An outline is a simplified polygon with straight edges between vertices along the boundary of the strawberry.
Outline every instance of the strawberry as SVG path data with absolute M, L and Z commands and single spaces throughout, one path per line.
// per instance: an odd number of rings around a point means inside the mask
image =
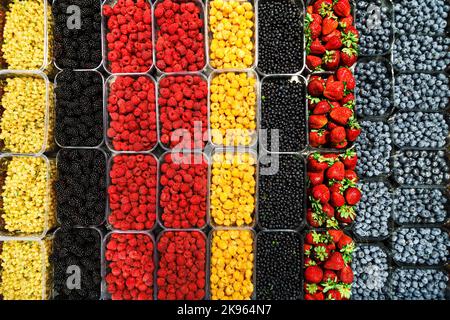
M 354 276 L 353 272 L 350 266 L 348 265 L 347 264 L 344 268 L 339 271 L 339 279 L 344 283 L 350 284 L 353 282 Z
M 331 109 L 331 105 L 328 101 L 322 100 L 324 101 L 320 101 L 316 106 L 313 111 L 313 114 L 327 114 Z
M 304 254 L 305 256 L 309 256 L 311 252 L 312 245 L 308 244 L 304 244 Z
M 310 266 L 314 266 L 317 265 L 315 261 L 312 259 L 308 257 L 306 257 L 304 261 L 304 266 L 305 268 Z
M 354 187 L 351 187 L 347 189 L 344 194 L 347 204 L 352 205 L 356 205 L 361 199 L 361 192 L 358 188 Z
M 358 177 L 355 171 L 353 170 L 345 170 L 345 179 L 347 179 L 353 182 L 357 182 L 358 181 Z
M 345 205 L 345 199 L 343 195 L 337 192 L 331 192 L 330 197 L 330 203 L 335 207 L 340 207 L 344 205 Z
M 306 219 L 308 223 L 311 227 L 317 228 L 321 227 L 323 223 L 323 219 L 316 213 L 311 209 L 310 208 L 307 210 Z
M 349 128 L 347 128 L 346 131 L 347 140 L 352 142 L 356 140 L 359 136 L 361 132 L 361 128 L 359 124 L 356 120 L 349 120 L 351 121 L 347 124 L 351 127 Z
M 330 131 L 330 142 L 334 144 L 340 143 L 346 139 L 346 131 L 344 127 L 340 126 L 339 126 Z
M 322 59 L 319 57 L 311 55 L 308 55 L 306 58 L 306 63 L 309 69 L 311 70 L 315 70 L 321 66 L 322 64 Z
M 321 268 L 317 266 L 310 266 L 305 269 L 304 277 L 305 275 L 305 281 L 308 283 L 320 283 L 323 277 L 323 272 Z
M 324 267 L 326 269 L 338 271 L 344 268 L 345 264 L 344 260 L 341 253 L 339 252 L 333 252 L 330 256 L 328 260 L 325 262 Z
M 324 45 L 322 45 L 322 44 L 318 38 L 316 38 L 311 44 L 309 53 L 315 55 L 322 55 L 324 54 L 326 50 Z
M 314 294 L 313 297 L 314 300 L 324 300 L 325 298 L 323 292 L 318 292 Z
M 336 215 L 337 220 L 338 220 L 343 223 L 351 223 L 355 220 L 356 216 L 356 214 L 353 207 L 352 206 L 344 205 L 340 205 L 338 209 Z
M 323 274 L 323 281 L 326 282 L 330 281 L 331 282 L 336 282 L 338 281 L 338 277 L 336 273 L 333 271 L 329 270 L 325 270 Z
M 329 218 L 333 218 L 334 216 L 334 208 L 328 203 L 326 203 L 322 205 L 322 210 L 326 215 Z
M 339 24 L 339 22 L 334 18 L 330 16 L 326 17 L 325 17 L 322 22 L 322 33 L 323 35 L 327 35 L 336 30 Z
M 335 163 L 334 162 L 338 161 L 339 155 L 340 154 L 334 153 L 325 153 L 322 157 L 326 159 L 331 162 L 333 162 L 329 164 Z
M 312 12 L 311 17 L 312 21 L 319 23 L 321 26 L 322 24 L 323 19 L 322 18 L 319 14 L 313 13 Z
M 345 233 L 341 230 L 328 230 L 328 232 L 332 238 L 335 243 L 338 243 L 341 238 L 344 234 Z
M 351 7 L 349 1 L 347 0 L 339 0 L 334 4 L 333 9 L 334 13 L 338 16 L 341 17 L 345 17 L 351 14 Z
M 342 249 L 347 246 L 352 246 L 353 244 L 353 239 L 349 236 L 344 233 L 340 239 L 337 244 L 339 249 Z
M 342 297 L 339 291 L 332 289 L 334 290 L 329 290 L 327 293 L 327 297 L 326 295 L 327 300 L 342 300 Z
M 342 42 L 342 33 L 338 30 L 337 29 L 327 35 L 322 35 L 321 39 L 322 41 L 322 43 L 326 43 L 330 41 L 330 39 L 334 37 L 340 37 Z
M 320 285 L 313 283 L 304 283 L 304 289 L 306 293 L 313 295 L 317 293 L 323 292 L 323 287 Z
M 321 172 L 312 172 L 308 171 L 307 173 L 309 180 L 311 184 L 311 185 L 316 186 L 322 184 L 324 179 L 324 172 L 320 171 Z
M 344 48 L 341 53 L 341 57 L 340 55 L 341 60 L 341 64 L 348 67 L 353 66 L 356 62 L 358 57 L 357 54 L 356 50 L 351 48 Z
M 357 164 L 358 158 L 356 152 L 352 149 L 348 150 L 342 155 L 342 161 L 345 167 L 345 169 L 350 170 L 355 170 Z
M 325 48 L 327 50 L 337 50 L 341 48 L 343 44 L 342 45 L 341 37 L 339 36 L 332 36 L 334 37 L 330 38 L 328 42 L 326 43 Z
M 313 7 L 314 6 L 311 5 L 307 6 L 307 8 L 306 12 L 311 15 L 313 14 Z
M 349 69 L 345 67 L 341 67 L 337 70 L 336 75 L 337 79 L 345 83 L 348 90 L 354 90 L 356 82 L 353 74 L 350 69 Z
M 323 60 L 324 66 L 326 70 L 334 70 L 339 66 L 340 60 L 340 52 L 335 50 L 330 50 L 332 51 L 326 51 Z
M 348 15 L 347 17 L 341 18 L 339 24 L 342 29 L 344 29 L 348 27 L 349 26 L 353 25 L 353 17 L 352 15 Z
M 343 107 L 344 106 L 350 109 L 354 109 L 355 101 L 355 97 L 353 93 L 348 93 L 350 94 L 345 95 L 341 101 L 340 101 Z
M 329 256 L 329 251 L 328 251 L 326 246 L 322 244 L 315 246 L 313 250 L 314 252 L 314 257 L 316 261 L 318 261 L 323 262 L 327 260 Z
M 331 100 L 334 101 L 338 101 L 342 99 L 344 95 L 344 83 L 340 81 L 335 81 L 331 83 L 327 83 L 323 94 L 326 98 Z
M 335 80 L 334 75 L 330 75 L 327 79 L 325 83 L 325 87 L 330 85 L 336 81 L 336 78 Z
M 353 112 L 351 109 L 344 107 L 340 107 L 336 108 L 333 108 L 329 115 L 333 121 L 341 125 L 346 125 L 349 121 L 349 119 L 353 116 Z
M 328 183 L 331 184 L 329 187 L 330 192 L 334 192 L 341 193 L 341 188 L 343 187 L 342 183 L 335 181 L 332 180 Z
M 323 130 L 311 130 L 311 132 L 309 134 L 309 142 L 312 147 L 319 147 L 327 143 L 327 138 L 328 132 L 326 132 Z
M 331 180 L 333 179 L 338 181 L 342 181 L 344 178 L 345 174 L 345 170 L 344 165 L 342 162 L 339 161 L 335 163 L 327 170 L 326 174 L 327 178 Z
M 347 147 L 348 143 L 348 141 L 346 140 L 344 140 L 340 142 L 335 144 L 332 144 L 332 147 L 338 149 L 345 149 Z
M 317 97 L 322 96 L 324 90 L 324 86 L 323 81 L 322 81 L 317 78 L 310 80 L 310 81 L 307 88 L 308 92 L 311 96 Z
M 312 129 L 320 129 L 324 127 L 327 123 L 328 122 L 328 118 L 326 116 L 322 115 L 310 115 L 308 121 L 309 127 Z
M 328 202 L 330 199 L 330 192 L 327 186 L 323 184 L 319 184 L 321 185 L 314 186 L 311 191 L 311 194 L 314 199 L 319 200 L 319 202 L 323 204 Z
M 352 26 L 348 26 L 345 30 L 345 33 L 348 38 L 354 43 L 358 42 L 359 38 L 359 33 L 355 26 L 351 25 Z M 356 42 L 355 40 L 356 38 Z M 349 45 L 348 47 L 350 47 Z
M 313 12 L 319 14 L 324 15 L 321 13 L 326 13 L 324 12 L 329 11 L 332 9 L 332 5 L 333 1 L 331 0 L 317 0 L 313 5 Z
M 322 32 L 322 27 L 321 23 L 317 22 L 318 21 L 313 21 L 309 26 L 310 33 L 311 35 L 311 39 L 313 40 L 317 39 L 321 36 Z
M 314 296 L 311 294 L 305 294 L 304 296 L 304 300 L 312 300 L 310 301 L 315 300 Z
M 310 231 L 312 232 L 308 232 L 305 237 L 305 243 L 308 244 L 315 245 L 321 243 L 323 239 L 321 234 L 314 231 Z
M 308 156 L 308 170 L 310 171 L 314 171 L 318 172 L 326 170 L 329 166 L 329 165 L 333 163 L 335 159 L 329 158 L 327 158 L 324 154 L 323 157 L 320 153 L 316 152 Z

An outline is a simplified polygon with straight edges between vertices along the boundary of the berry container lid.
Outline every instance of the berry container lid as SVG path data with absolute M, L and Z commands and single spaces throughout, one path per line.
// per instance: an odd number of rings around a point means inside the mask
M 211 66 L 210 51 L 210 45 L 213 38 L 212 32 L 210 30 L 209 20 L 210 14 L 210 4 L 215 0 L 206 0 L 206 9 L 205 7 L 206 12 L 207 32 L 207 40 L 206 44 L 207 54 L 208 58 L 207 59 L 208 64 L 207 65 L 207 71 L 235 71 L 239 70 L 244 71 L 248 69 L 255 69 L 258 62 L 258 9 L 257 4 L 258 0 L 222 0 L 225 2 L 237 1 L 240 2 L 248 2 L 252 4 L 253 8 L 254 15 L 252 19 L 254 23 L 253 30 L 253 38 L 252 36 L 253 44 L 253 64 L 248 68 L 243 68 L 235 69 L 231 68 L 229 69 L 215 68 Z
M 108 177 L 108 172 L 107 168 L 108 160 L 108 155 L 103 149 L 97 148 L 94 149 L 90 148 L 89 149 L 85 148 L 64 148 L 59 150 L 56 156 L 56 164 L 57 168 L 60 160 L 61 152 L 66 152 L 69 150 L 90 151 L 94 152 L 96 151 L 100 152 L 104 156 L 104 161 L 106 174 L 104 178 L 105 186 L 107 186 Z M 83 228 L 92 227 L 98 227 L 102 226 L 105 222 L 107 217 L 108 207 L 108 202 L 107 187 L 105 189 L 106 200 L 105 207 L 105 211 L 98 224 L 86 225 L 85 226 L 79 225 L 71 225 L 71 227 L 79 227 Z M 61 218 L 58 213 L 58 205 L 57 200 L 55 200 L 56 204 L 56 217 L 58 225 L 62 225 Z M 57 174 L 59 177 L 59 169 Z
M 45 202 L 43 210 L 44 218 L 44 224 L 41 232 L 32 233 L 22 232 L 11 232 L 3 228 L 3 219 L 0 214 L 0 223 L 2 227 L 0 230 L 0 241 L 13 239 L 14 240 L 39 240 L 43 239 L 49 231 L 57 225 L 56 216 L 56 201 L 54 198 L 55 192 L 53 187 L 53 183 L 56 173 L 56 159 L 45 155 L 22 155 L 18 154 L 14 155 L 4 155 L 0 154 L 0 172 L 2 184 L 1 186 L 3 190 L 8 163 L 14 158 L 38 158 L 44 160 L 46 167 L 46 179 L 47 185 L 45 195 Z M 1 212 L 4 212 L 3 201 L 2 202 Z M 53 209 L 52 206 L 52 198 L 53 200 Z
M 203 43 L 203 48 L 205 61 L 203 67 L 198 70 L 194 71 L 182 70 L 178 72 L 167 72 L 162 70 L 158 68 L 157 64 L 158 60 L 155 53 L 154 56 L 154 65 L 158 76 L 161 75 L 168 75 L 191 74 L 195 74 L 201 72 L 206 72 L 206 69 L 209 63 L 209 54 L 207 48 L 207 21 L 205 5 L 202 0 L 189 0 L 189 2 L 194 3 L 200 10 L 200 19 L 203 20 L 203 26 L 200 32 L 204 36 Z M 157 25 L 157 20 L 155 16 L 155 10 L 157 5 L 161 4 L 164 0 L 156 0 L 153 4 L 152 14 L 153 24 L 153 30 L 152 34 L 154 47 L 153 50 L 154 54 L 156 51 L 156 45 L 158 41 L 158 33 L 160 29 Z M 178 0 L 173 1 L 176 2 L 183 2 Z
M 158 99 L 158 92 L 157 83 L 151 75 L 147 74 L 115 74 L 110 76 L 105 80 L 104 96 L 103 100 L 105 121 L 104 122 L 104 131 L 105 143 L 109 150 L 113 153 L 125 153 L 132 154 L 143 153 L 147 153 L 151 152 L 155 150 L 158 144 L 159 136 L 159 130 L 158 119 L 159 119 L 157 103 Z M 155 94 L 155 103 L 156 125 L 156 140 L 154 144 L 151 148 L 147 150 L 135 151 L 131 151 L 115 150 L 111 140 L 107 135 L 108 130 L 110 122 L 110 118 L 108 110 L 108 99 L 110 92 L 110 86 L 116 81 L 117 77 L 131 77 L 136 80 L 140 77 L 144 77 L 149 78 L 152 82 L 154 86 Z
M 154 231 L 157 226 L 163 224 L 159 221 L 158 214 L 159 192 L 160 167 L 159 158 L 152 153 L 143 152 L 138 153 L 118 153 L 111 155 L 108 161 L 107 170 L 107 191 L 106 220 L 105 224 L 107 229 L 113 231 L 123 232 L 132 231 L 140 231 L 138 230 L 120 230 L 116 228 L 109 222 L 109 218 L 112 213 L 110 206 L 109 195 L 109 187 L 113 185 L 111 180 L 110 173 L 114 164 L 114 160 L 116 156 L 137 156 L 135 155 L 151 156 L 155 159 L 156 167 L 157 165 L 156 177 L 157 181 L 155 186 L 156 190 L 156 213 L 155 211 L 156 218 L 153 224 L 152 228 L 141 231 L 144 232 L 151 233 L 149 232 Z
M 257 117 L 259 117 L 257 121 L 258 125 L 257 129 L 259 134 L 258 141 L 259 139 L 259 148 L 261 152 L 276 153 L 283 154 L 288 153 L 292 153 L 303 152 L 307 148 L 309 144 L 308 113 L 306 93 L 307 87 L 307 81 L 302 75 L 296 74 L 276 74 L 272 75 L 265 76 L 261 79 L 259 87 L 259 111 Z M 272 80 L 273 79 L 285 79 L 290 82 L 297 82 L 303 85 L 304 91 L 304 110 L 299 109 L 299 114 L 304 112 L 305 122 L 305 129 L 303 133 L 305 137 L 305 144 L 301 150 L 281 150 L 277 151 L 273 150 L 268 150 L 267 141 L 267 135 L 263 133 L 263 130 L 269 130 L 273 128 L 262 128 L 262 119 L 264 115 L 264 105 L 262 101 L 263 93 L 263 87 L 265 82 Z
M 100 148 L 103 144 L 105 139 L 105 135 L 103 133 L 105 131 L 104 126 L 105 128 L 105 123 L 104 123 L 106 118 L 105 113 L 106 109 L 102 107 L 103 118 L 102 125 L 103 131 L 102 129 L 102 139 L 98 145 L 94 146 L 82 146 L 84 145 L 76 146 L 71 146 L 65 145 L 59 142 L 57 134 L 55 132 L 55 141 L 57 145 L 61 148 L 84 148 L 95 149 Z M 97 70 L 74 70 L 74 72 L 94 73 L 99 76 L 102 80 L 102 105 L 105 94 L 104 92 L 105 90 L 105 80 L 101 72 Z M 58 76 L 63 72 L 61 71 L 56 74 L 54 81 L 54 88 L 56 89 L 58 86 Z M 55 113 L 55 118 L 56 120 L 56 116 L 58 107 L 58 103 L 56 95 L 56 93 L 54 93 Z
M 150 238 L 153 245 L 153 253 L 152 260 L 154 264 L 153 279 L 153 300 L 156 300 L 156 284 L 156 274 L 157 270 L 156 259 L 157 252 L 156 248 L 155 239 L 152 233 L 145 231 L 120 231 L 116 230 L 112 231 L 105 235 L 102 241 L 101 269 L 102 279 L 101 293 L 102 299 L 100 300 L 112 300 L 111 294 L 108 291 L 106 281 L 106 276 L 111 272 L 108 261 L 106 259 L 106 249 L 112 235 L 115 234 L 120 234 L 125 235 L 130 234 L 135 235 L 142 235 L 146 236 Z
M 258 35 L 257 33 L 258 43 L 258 58 L 256 67 L 256 71 L 263 77 L 271 75 L 277 75 L 275 76 L 284 75 L 291 75 L 289 74 L 285 74 L 275 73 L 277 74 L 268 73 L 264 72 L 258 65 L 261 61 L 259 54 L 259 46 L 260 44 L 259 39 L 263 37 L 260 36 L 260 29 L 258 29 Z M 296 75 L 299 75 L 305 70 L 306 66 L 305 61 L 306 57 L 305 42 L 305 35 L 303 31 L 302 43 L 300 45 L 303 49 L 303 55 L 298 58 L 302 60 L 302 68 L 299 69 L 292 73 Z M 305 5 L 304 1 L 300 0 L 289 0 L 287 1 L 295 3 L 299 8 L 300 6 L 301 14 L 301 20 L 299 21 L 301 28 L 304 28 L 305 6 Z M 260 5 L 259 1 L 256 1 L 256 11 L 260 12 L 259 11 L 259 5 Z M 257 23 L 259 24 L 259 20 Z

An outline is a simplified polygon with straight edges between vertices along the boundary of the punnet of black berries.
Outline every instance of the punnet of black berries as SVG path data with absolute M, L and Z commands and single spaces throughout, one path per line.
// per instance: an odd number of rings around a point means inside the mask
M 106 159 L 105 155 L 101 150 L 91 149 L 63 149 L 58 152 L 57 161 L 58 178 L 55 184 L 57 203 L 57 214 L 58 220 L 62 226 L 94 226 L 102 224 L 105 218 L 106 196 Z
M 305 191 L 305 160 L 298 155 L 284 154 L 269 154 L 261 157 L 259 171 L 258 211 L 258 215 L 259 223 L 262 228 L 273 229 L 296 229 L 301 227 L 304 215 Z
M 301 0 L 260 0 L 258 3 L 258 34 L 259 38 L 258 51 L 258 69 L 265 74 L 293 74 L 301 71 L 303 67 L 303 5 Z
M 258 300 L 296 300 L 300 299 L 302 292 L 302 251 L 301 238 L 298 233 L 291 231 L 263 231 L 258 234 L 256 244 L 256 292 Z
M 265 149 L 271 152 L 299 152 L 305 148 L 307 144 L 305 94 L 306 94 L 305 87 L 306 86 L 304 78 L 296 76 L 271 76 L 263 79 L 261 91 L 261 107 L 260 136 L 261 142 Z
M 53 252 L 51 258 L 54 268 L 53 291 L 53 299 L 58 300 L 97 300 L 100 298 L 101 280 L 101 238 L 100 234 L 96 229 L 86 228 L 72 228 L 67 229 L 57 229 L 53 242 Z
M 103 140 L 103 79 L 100 73 L 93 71 L 77 71 L 65 70 L 56 75 L 56 82 L 55 92 L 56 98 L 56 115 L 55 138 L 59 145 L 65 147 L 94 147 L 100 145 Z
M 101 31 L 101 0 L 54 0 L 52 7 L 52 11 L 55 23 L 54 30 L 54 46 L 55 62 L 58 67 L 62 69 L 95 69 L 101 64 L 102 60 Z

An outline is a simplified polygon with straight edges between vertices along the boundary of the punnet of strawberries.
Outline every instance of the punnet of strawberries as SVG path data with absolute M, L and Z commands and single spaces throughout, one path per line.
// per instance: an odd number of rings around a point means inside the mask
M 341 230 L 330 230 L 326 231 L 310 231 L 305 235 L 304 252 L 304 300 L 348 300 L 351 296 L 351 287 L 354 276 L 351 266 L 352 254 L 355 248 L 355 244 L 352 238 L 346 234 Z
M 356 185 L 358 178 L 355 169 L 358 159 L 356 153 L 353 149 L 349 149 L 345 153 L 341 154 L 330 153 L 322 154 L 317 152 L 309 155 L 307 159 L 308 193 L 308 204 L 306 219 L 310 226 L 316 228 L 324 227 L 334 229 L 338 229 L 340 225 L 344 226 L 353 222 L 356 218 L 355 205 L 361 200 L 361 191 Z
M 361 128 L 356 118 L 354 89 L 355 87 L 355 79 L 353 74 L 349 68 L 345 67 L 340 67 L 335 73 L 327 77 L 319 75 L 312 75 L 309 80 L 307 89 L 308 93 L 308 116 L 309 143 L 311 147 L 320 148 L 326 147 L 338 149 L 343 149 L 349 147 L 349 143 L 353 142 L 357 139 L 361 132 Z
M 359 34 L 353 23 L 352 7 L 349 0 L 317 0 L 307 7 L 307 13 L 305 19 L 306 63 L 311 71 L 335 70 L 340 66 L 346 66 L 351 67 L 357 61 L 358 55 L 358 50 Z

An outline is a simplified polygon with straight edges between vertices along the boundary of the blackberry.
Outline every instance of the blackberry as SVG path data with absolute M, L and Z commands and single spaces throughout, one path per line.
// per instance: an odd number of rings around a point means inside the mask
M 302 1 L 284 0 L 260 0 L 258 3 L 258 34 L 259 38 L 258 51 L 258 67 L 261 72 L 268 74 L 293 74 L 301 71 L 303 67 L 303 5 L 298 3 Z
M 271 229 L 296 229 L 300 227 L 302 223 L 304 215 L 305 187 L 305 162 L 300 156 L 283 154 L 279 155 L 272 154 L 261 158 L 259 174 L 258 215 L 259 223 L 261 227 Z
M 101 144 L 103 139 L 103 97 L 102 78 L 100 74 L 92 71 L 76 71 L 64 70 L 57 75 L 57 85 L 55 89 L 56 101 L 56 118 L 55 137 L 57 142 L 62 146 L 77 147 L 94 147 Z
M 306 115 L 304 102 L 305 100 L 305 84 L 303 78 L 299 77 L 278 77 L 274 78 L 266 78 L 263 82 L 261 90 L 261 127 L 260 138 L 265 149 L 271 152 L 298 152 L 304 149 L 307 145 L 306 136 Z
M 283 231 L 263 231 L 258 234 L 256 244 L 256 292 L 258 300 L 299 300 L 302 294 L 302 249 L 301 238 L 299 234 L 295 232 Z
M 100 225 L 105 217 L 106 203 L 106 160 L 103 152 L 99 150 L 79 149 L 61 149 L 58 154 L 58 178 L 57 182 L 59 191 L 56 196 L 57 200 L 57 213 L 59 222 L 64 226 L 85 226 Z M 88 202 L 95 198 L 95 205 L 92 207 L 88 207 Z M 97 175 L 97 180 L 90 179 L 93 174 Z

